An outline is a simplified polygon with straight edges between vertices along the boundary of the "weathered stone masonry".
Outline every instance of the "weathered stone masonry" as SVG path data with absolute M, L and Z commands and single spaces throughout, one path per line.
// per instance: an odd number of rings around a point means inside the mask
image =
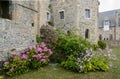
M 8 19 L 0 18 L 0 51 L 5 51 L 9 50 L 14 49 L 20 50 L 25 48 L 31 45 L 33 45 L 37 42 L 35 40 L 36 32 L 37 20 L 37 16 L 38 10 L 37 12 L 37 7 L 34 6 L 38 3 L 34 1 L 33 2 L 27 1 L 28 2 L 24 1 L 13 1 L 11 2 L 10 0 L 11 3 L 9 7 L 11 13 L 10 14 L 10 15 L 12 19 Z M 5 0 L 4 2 L 6 2 Z
M 88 40 L 89 40 L 93 43 L 97 43 L 98 39 L 98 7 L 99 3 L 98 5 L 98 0 L 51 0 L 52 9 L 53 11 L 52 10 L 52 15 L 54 19 L 54 24 L 56 28 L 66 31 L 66 32 L 70 30 L 74 31 L 75 33 L 83 37 L 84 38 L 86 38 L 86 34 L 88 38 Z M 85 12 L 86 9 L 89 10 L 90 14 L 90 18 L 85 18 L 86 13 Z M 60 19 L 60 12 L 62 12 L 63 10 L 64 14 L 63 12 L 64 16 L 64 19 Z M 87 35 L 86 33 L 87 31 Z

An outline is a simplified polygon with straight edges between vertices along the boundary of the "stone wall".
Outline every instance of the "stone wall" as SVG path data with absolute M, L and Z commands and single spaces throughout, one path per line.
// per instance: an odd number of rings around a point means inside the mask
M 101 40 L 110 40 L 114 40 L 115 38 L 115 34 L 114 36 L 115 32 L 115 28 L 113 27 L 112 26 L 109 30 L 105 31 L 104 32 L 104 28 L 99 28 L 98 34 L 100 34 L 98 36 L 100 37 L 101 34 Z M 111 39 L 111 35 L 112 35 L 112 39 Z
M 117 27 L 110 27 L 108 31 L 107 29 L 106 32 L 103 28 L 99 28 L 98 33 L 100 37 L 101 34 L 102 38 L 101 40 L 120 40 L 120 27 L 119 26 Z M 111 36 L 112 34 L 112 38 Z
M 105 41 L 109 47 L 120 47 L 120 41 L 118 40 L 114 40 L 110 41 Z
M 11 20 L 9 19 L 0 18 L 0 54 L 1 52 L 0 57 L 0 61 L 2 56 L 6 56 L 7 55 L 7 51 L 14 49 L 18 50 L 17 51 L 27 48 L 28 46 L 35 45 L 36 43 L 36 38 L 37 30 L 41 28 L 38 28 L 39 22 L 40 22 L 38 16 L 39 18 L 39 12 L 38 7 L 40 7 L 36 4 L 38 4 L 37 1 L 32 1 L 34 2 L 28 1 L 15 1 L 13 0 L 12 3 L 10 10 L 12 13 L 12 18 Z
M 82 35 L 85 39 L 85 33 L 86 29 L 89 29 L 89 39 L 87 40 L 89 40 L 93 43 L 97 43 L 98 39 L 98 9 L 99 3 L 98 5 L 98 0 L 80 0 L 80 7 L 79 14 L 80 12 L 79 16 L 80 14 L 79 19 L 80 17 L 79 22 L 80 30 L 82 34 Z M 90 11 L 90 18 L 85 18 L 85 9 L 89 9 Z
M 78 35 L 83 36 L 81 37 L 85 38 L 85 30 L 88 29 L 89 29 L 90 33 L 89 32 L 89 37 L 88 41 L 89 40 L 93 43 L 97 43 L 98 39 L 98 0 L 75 0 L 77 1 L 71 0 L 51 0 L 52 10 L 53 10 L 52 15 L 54 19 L 54 24 L 56 28 L 66 31 L 70 31 L 69 30 L 74 32 Z M 85 9 L 90 9 L 90 16 L 92 16 L 88 19 L 85 18 Z M 58 12 L 63 11 L 64 11 L 64 19 L 60 19 L 60 13 Z

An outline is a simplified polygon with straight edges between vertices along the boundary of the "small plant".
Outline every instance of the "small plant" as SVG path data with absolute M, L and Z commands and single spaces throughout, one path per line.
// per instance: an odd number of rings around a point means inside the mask
M 105 49 L 106 47 L 106 43 L 103 41 L 99 40 L 98 42 L 98 46 L 102 49 Z
M 41 42 L 41 37 L 38 35 L 36 35 L 36 42 L 39 43 Z

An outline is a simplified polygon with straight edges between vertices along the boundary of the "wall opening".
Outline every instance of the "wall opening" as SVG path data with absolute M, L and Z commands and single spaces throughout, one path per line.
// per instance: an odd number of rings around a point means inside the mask
M 10 10 L 10 5 L 11 1 L 7 0 L 0 0 L 0 17 L 2 18 L 11 19 Z
M 85 39 L 89 39 L 90 36 L 89 29 L 86 29 L 85 32 Z

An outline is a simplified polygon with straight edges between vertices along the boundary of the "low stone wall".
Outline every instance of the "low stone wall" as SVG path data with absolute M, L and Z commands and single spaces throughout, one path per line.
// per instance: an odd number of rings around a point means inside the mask
M 113 40 L 111 41 L 105 41 L 109 47 L 120 47 L 120 40 Z

